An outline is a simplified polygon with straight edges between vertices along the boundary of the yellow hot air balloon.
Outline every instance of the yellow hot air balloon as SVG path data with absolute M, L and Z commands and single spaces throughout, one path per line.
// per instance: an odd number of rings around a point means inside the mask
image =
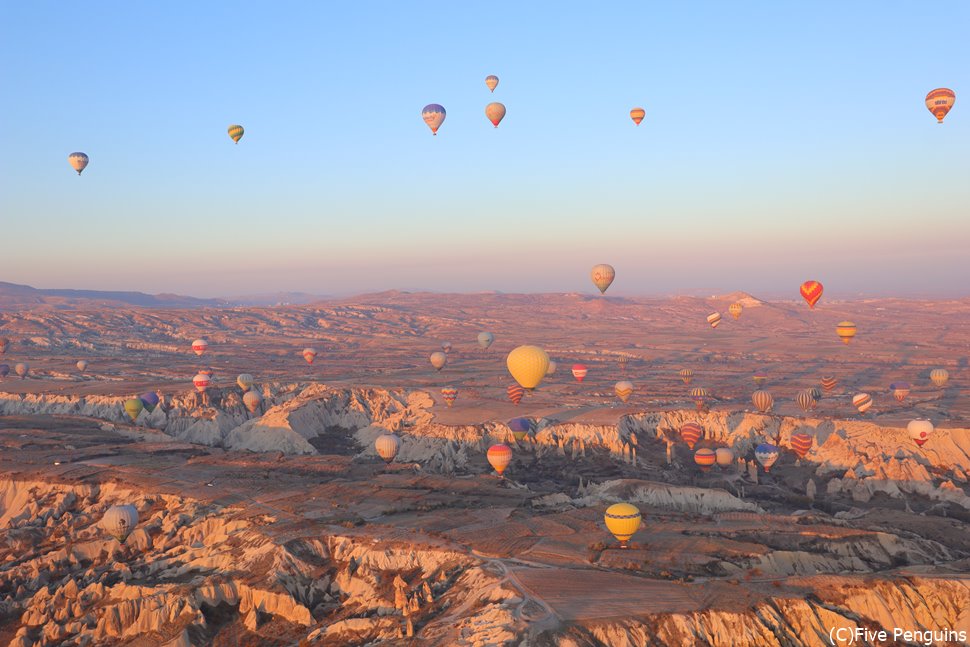
M 493 92 L 499 83 L 499 78 L 494 75 L 490 75 L 486 77 L 485 82 L 490 91 Z
M 124 409 L 133 422 L 135 421 L 144 408 L 144 404 L 140 398 L 132 398 L 125 401 L 124 405 Z
M 504 478 L 503 474 L 511 461 L 512 457 L 512 450 L 506 444 L 496 444 L 489 448 L 487 452 L 487 460 L 499 476 Z
M 605 512 L 604 519 L 606 525 L 608 529 L 620 543 L 621 548 L 626 548 L 629 540 L 637 531 L 641 525 L 642 517 L 640 511 L 634 506 L 628 503 L 617 503 L 610 506 Z
M 930 378 L 934 385 L 938 387 L 944 386 L 947 382 L 949 378 L 949 374 L 947 370 L 942 368 L 933 369 L 930 373 Z
M 620 381 L 615 384 L 615 394 L 625 403 L 634 390 L 633 382 L 627 381 Z
M 928 93 L 925 99 L 925 104 L 927 108 L 937 119 L 941 124 L 955 102 L 955 93 L 951 90 L 947 88 L 937 88 Z
M 836 330 L 837 335 L 842 339 L 843 343 L 848 344 L 852 338 L 856 335 L 856 326 L 853 322 L 847 321 L 842 321 L 837 325 Z
M 240 125 L 231 125 L 228 129 L 228 133 L 232 140 L 237 144 L 244 134 L 244 128 Z
M 550 361 L 546 352 L 537 346 L 529 345 L 524 345 L 516 348 L 507 355 L 507 365 L 509 372 L 519 385 L 527 389 L 533 389 L 540 383 L 547 373 Z
M 591 271 L 591 277 L 593 282 L 603 295 L 615 279 L 615 270 L 611 265 L 605 264 L 598 264 L 593 267 Z
M 636 107 L 630 110 L 630 116 L 636 125 L 639 125 L 645 117 L 645 110 L 640 107 Z
M 742 303 L 736 302 L 730 305 L 728 309 L 729 312 L 735 320 L 739 319 L 743 309 Z

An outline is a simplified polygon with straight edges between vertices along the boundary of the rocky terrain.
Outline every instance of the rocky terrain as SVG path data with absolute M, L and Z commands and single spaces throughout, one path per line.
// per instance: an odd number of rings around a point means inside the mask
M 884 301 L 834 304 L 809 314 L 794 305 L 748 301 L 741 318 L 711 331 L 703 317 L 715 301 L 592 299 L 575 295 L 389 295 L 316 305 L 265 309 L 15 311 L 0 314 L 0 334 L 12 340 L 0 363 L 30 362 L 28 380 L 7 376 L 0 389 L 0 645 L 47 645 L 829 645 L 832 629 L 853 627 L 970 632 L 970 426 L 966 411 L 966 354 L 970 302 L 923 304 L 918 322 L 908 302 Z M 558 372 L 516 406 L 505 400 L 504 356 L 516 343 L 542 343 L 559 364 Z M 676 432 L 688 420 L 703 425 L 702 448 L 732 447 L 738 462 L 703 473 Z M 617 500 L 637 504 L 645 521 L 627 549 L 621 549 L 603 526 L 603 510 Z M 122 544 L 100 525 L 106 508 L 119 503 L 135 505 L 140 523 Z M 839 386 L 806 415 L 794 404 L 796 390 L 815 385 L 822 373 L 839 377 Z M 705 410 L 695 411 L 676 372 L 688 365 L 715 396 Z M 769 415 L 751 412 L 752 372 L 765 369 L 777 406 Z M 162 393 L 162 405 L 132 421 L 124 412 L 124 399 L 148 390 Z M 234 375 L 250 371 L 264 400 L 256 414 L 244 408 Z M 502 480 L 491 471 L 484 452 L 497 441 L 513 447 L 513 460 Z M 921 448 L 908 439 L 904 423 L 915 416 L 932 418 L 938 429 Z M 386 466 L 375 453 L 374 438 L 389 430 L 403 438 L 396 461 Z M 756 466 L 752 448 L 768 439 L 784 449 L 769 474 Z M 852 316 L 860 327 L 858 345 L 842 346 L 828 323 Z M 211 366 L 217 376 L 205 399 L 193 391 L 190 379 L 201 366 Z M 505 422 L 517 414 L 537 419 L 536 431 L 516 442 Z M 443 340 L 454 342 L 448 365 L 438 374 L 426 362 Z M 811 433 L 814 446 L 801 461 L 788 449 L 791 434 Z M 877 399 L 872 411 L 860 416 L 847 400 L 863 388 Z M 625 405 L 611 391 L 622 374 L 638 389 Z M 908 379 L 914 388 L 904 403 L 892 399 L 887 384 Z M 496 345 L 484 353 L 473 342 L 479 329 L 496 332 Z M 952 375 L 944 389 L 931 385 L 925 375 L 939 365 Z M 567 372 L 573 360 L 590 366 L 588 380 L 578 385 Z M 210 352 L 197 359 L 186 346 L 198 335 L 210 340 Z M 453 408 L 446 408 L 438 390 L 448 384 L 461 389 Z M 298 351 L 310 344 L 320 352 L 313 366 L 305 365 Z M 83 374 L 72 364 L 83 357 L 91 365 Z

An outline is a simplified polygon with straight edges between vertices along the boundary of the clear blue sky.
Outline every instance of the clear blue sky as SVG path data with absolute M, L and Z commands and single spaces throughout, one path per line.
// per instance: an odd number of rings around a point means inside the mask
M 125 289 L 216 296 L 283 290 L 333 294 L 392 288 L 461 291 L 595 291 L 587 275 L 593 263 L 611 262 L 619 273 L 610 294 L 666 294 L 690 290 L 792 293 L 806 277 L 822 280 L 830 294 L 967 294 L 970 255 L 970 3 L 854 2 L 566 3 L 294 3 L 153 2 L 7 2 L 0 11 L 0 279 L 42 287 Z M 923 106 L 924 94 L 940 85 L 957 91 L 957 104 L 941 126 Z M 422 122 L 420 108 L 435 101 L 449 112 L 436 138 Z M 509 112 L 497 131 L 485 120 L 484 105 L 504 101 Z M 79 179 L 65 159 L 74 150 L 88 152 L 92 162 Z M 244 124 L 247 133 L 237 147 L 226 134 L 229 123 Z M 634 105 L 646 108 L 646 119 L 636 128 L 627 114 Z M 483 83 L 489 73 L 502 79 L 493 95 Z

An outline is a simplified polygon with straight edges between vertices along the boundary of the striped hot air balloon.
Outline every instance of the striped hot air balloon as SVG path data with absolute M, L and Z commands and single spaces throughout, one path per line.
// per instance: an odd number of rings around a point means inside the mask
M 399 452 L 401 445 L 401 439 L 395 434 L 389 433 L 378 436 L 375 441 L 375 449 L 379 456 L 384 460 L 386 464 L 390 464 L 395 458 Z
M 716 462 L 716 454 L 714 450 L 706 448 L 699 448 L 694 455 L 694 461 L 699 466 L 702 471 L 707 472 Z
M 525 439 L 526 435 L 534 429 L 534 423 L 530 418 L 518 417 L 509 421 L 508 425 L 516 441 L 521 441 Z
M 688 368 L 680 369 L 679 375 L 685 385 L 689 385 L 691 382 L 694 374 L 692 370 Z
M 629 540 L 637 531 L 641 525 L 642 517 L 640 511 L 633 505 L 626 503 L 617 503 L 610 506 L 605 512 L 604 521 L 608 529 L 620 543 L 621 548 L 626 548 Z
M 79 176 L 89 163 L 89 158 L 84 152 L 74 152 L 68 156 L 69 163 Z
M 736 321 L 740 316 L 743 310 L 742 304 L 738 302 L 734 302 L 729 306 L 728 310 L 731 315 Z
M 507 391 L 508 399 L 516 405 L 518 405 L 522 399 L 525 391 L 523 387 L 518 384 L 514 384 L 507 387 Z
M 235 124 L 228 127 L 228 134 L 233 141 L 237 144 L 244 134 L 244 129 L 242 125 Z
M 717 449 L 715 453 L 716 459 L 718 466 L 724 468 L 732 466 L 735 461 L 735 455 L 733 450 L 729 448 L 723 447 Z
M 580 364 L 574 364 L 572 368 L 572 374 L 577 381 L 581 383 L 588 373 L 588 369 L 586 365 Z
M 799 459 L 804 458 L 805 456 L 812 447 L 814 439 L 812 435 L 803 432 L 793 433 L 790 440 L 790 446 L 793 452 L 797 455 Z
M 859 412 L 863 413 L 871 407 L 872 403 L 872 399 L 870 395 L 866 393 L 860 393 L 853 396 L 852 402 Z
M 799 392 L 796 396 L 796 401 L 800 408 L 805 412 L 813 410 L 817 406 L 817 401 L 810 390 L 806 389 Z
M 939 123 L 943 123 L 944 119 L 955 103 L 955 92 L 947 88 L 938 88 L 931 91 L 926 95 L 925 102 L 927 108 L 937 119 Z
M 192 342 L 192 349 L 194 353 L 198 356 L 202 356 L 206 352 L 208 347 L 208 343 L 203 339 L 198 339 Z
M 848 344 L 852 338 L 856 335 L 856 326 L 853 322 L 847 321 L 842 321 L 837 325 L 836 330 L 837 335 L 842 339 L 843 343 Z
M 512 450 L 506 444 L 497 444 L 490 447 L 487 452 L 487 460 L 499 476 L 504 478 L 504 472 L 511 461 L 512 457 Z
M 497 128 L 506 115 L 506 107 L 501 102 L 492 102 L 486 106 L 485 111 L 486 116 L 496 129 Z
M 438 130 L 442 124 L 446 117 L 446 111 L 444 107 L 439 104 L 427 104 L 422 110 L 422 117 L 424 121 L 432 131 L 433 135 L 436 135 Z
M 821 385 L 825 392 L 830 392 L 834 390 L 838 383 L 837 379 L 834 377 L 823 376 L 821 379 Z
M 499 78 L 494 75 L 488 75 L 485 80 L 485 83 L 491 92 L 493 92 L 499 83 Z
M 630 116 L 633 121 L 637 126 L 641 123 L 645 116 L 645 110 L 641 107 L 636 107 L 630 110 Z
M 800 294 L 810 306 L 810 308 L 813 308 L 821 298 L 823 291 L 823 286 L 819 281 L 810 280 L 803 283 L 800 287 Z
M 766 473 L 770 472 L 770 468 L 777 460 L 780 453 L 777 446 L 766 443 L 758 446 L 755 450 L 755 455 L 756 459 L 764 468 Z
M 894 398 L 901 403 L 906 399 L 911 390 L 910 384 L 905 382 L 895 382 L 890 385 Z
M 934 432 L 934 426 L 931 421 L 924 419 L 918 419 L 909 422 L 907 426 L 907 431 L 910 437 L 918 446 L 922 447 L 924 443 L 928 440 L 930 435 Z
M 930 373 L 930 378 L 934 385 L 938 387 L 944 386 L 947 382 L 949 378 L 949 374 L 947 370 L 942 368 L 933 369 Z
M 703 409 L 706 400 L 709 394 L 706 388 L 700 387 L 695 387 L 689 390 L 688 395 L 695 403 L 697 409 L 699 410 Z
M 244 373 L 237 376 L 237 384 L 244 393 L 249 391 L 252 387 L 254 383 L 254 379 L 252 375 Z
M 681 426 L 680 431 L 681 438 L 682 438 L 691 450 L 693 450 L 696 443 L 703 437 L 704 431 L 703 427 L 699 424 L 694 422 L 688 422 Z
M 773 397 L 768 391 L 762 390 L 757 390 L 752 395 L 752 402 L 757 409 L 763 413 L 770 411 L 773 405 Z
M 620 381 L 615 384 L 615 393 L 625 404 L 635 388 L 632 383 L 628 381 Z
M 447 405 L 450 408 L 457 397 L 458 393 L 458 389 L 454 387 L 446 387 L 441 389 L 441 394 Z
M 714 312 L 707 316 L 707 321 L 712 328 L 716 328 L 720 323 L 722 318 L 720 313 Z

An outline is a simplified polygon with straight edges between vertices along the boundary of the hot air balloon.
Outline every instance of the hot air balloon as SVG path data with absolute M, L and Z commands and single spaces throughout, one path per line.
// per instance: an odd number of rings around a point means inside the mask
M 441 394 L 447 405 L 450 408 L 457 397 L 458 393 L 458 389 L 454 387 L 445 387 L 441 389 Z
M 477 339 L 478 343 L 482 350 L 487 350 L 491 346 L 494 341 L 495 337 L 493 333 L 489 332 L 479 332 Z
M 441 345 L 442 350 L 446 353 L 450 353 L 453 347 L 451 342 L 443 342 Z
M 679 374 L 682 380 L 685 385 L 689 385 L 691 382 L 694 374 L 692 370 L 688 368 L 684 368 L 679 371 Z
M 582 382 L 588 373 L 588 369 L 586 365 L 577 363 L 573 365 L 572 370 L 572 374 L 578 382 Z
M 636 107 L 630 110 L 630 116 L 631 118 L 637 126 L 641 123 L 645 116 L 645 110 L 640 107 Z
M 635 388 L 632 383 L 628 381 L 620 381 L 615 384 L 615 393 L 625 404 Z
M 804 412 L 808 412 L 816 407 L 817 401 L 810 390 L 801 390 L 796 396 L 796 401 L 799 406 Z
M 722 318 L 720 313 L 714 312 L 707 316 L 707 321 L 712 328 L 716 328 L 720 323 Z
M 736 321 L 740 316 L 743 310 L 742 304 L 738 302 L 734 302 L 729 306 L 728 310 L 731 315 Z
M 446 115 L 446 112 L 444 107 L 438 104 L 429 104 L 422 109 L 422 117 L 425 122 L 432 131 L 435 136 L 439 128 L 445 119 Z
M 228 133 L 231 139 L 237 144 L 244 134 L 244 128 L 240 125 L 231 125 L 228 129 Z
M 799 459 L 804 458 L 805 456 L 812 447 L 814 439 L 812 435 L 805 433 L 799 432 L 791 435 L 790 446 L 793 452 L 797 455 Z
M 768 391 L 762 390 L 757 390 L 752 395 L 752 402 L 757 409 L 763 413 L 767 413 L 773 406 L 773 397 Z
M 695 387 L 689 390 L 688 395 L 695 403 L 697 410 L 702 410 L 704 407 L 706 399 L 709 395 L 707 389 L 700 387 Z
M 922 447 L 929 437 L 934 431 L 934 426 L 931 421 L 924 419 L 917 419 L 909 422 L 907 426 L 907 431 L 910 437 L 918 446 Z
M 70 164 L 78 174 L 80 176 L 83 170 L 85 169 L 89 162 L 88 156 L 82 152 L 74 152 L 69 155 L 68 158 Z
M 146 392 L 139 396 L 139 399 L 145 408 L 151 415 L 161 400 L 156 392 Z
M 79 360 L 76 364 L 77 369 L 81 372 L 87 371 L 86 370 L 88 366 L 88 362 L 84 360 Z
M 116 505 L 109 508 L 105 513 L 101 521 L 101 525 L 103 529 L 120 542 L 124 542 L 138 522 L 138 514 L 136 508 L 131 505 Z
M 198 392 L 204 394 L 210 383 L 210 377 L 200 372 L 193 378 L 193 383 Z
M 682 425 L 680 429 L 680 434 L 682 438 L 692 451 L 697 441 L 701 439 L 704 433 L 703 427 L 697 423 L 693 422 L 689 422 Z
M 308 347 L 302 351 L 302 355 L 305 360 L 307 364 L 312 365 L 314 360 L 317 355 L 317 351 L 313 348 Z
M 837 325 L 836 330 L 837 335 L 842 339 L 843 343 L 848 344 L 852 338 L 856 335 L 856 326 L 853 322 L 847 321 L 842 321 Z
M 10 342 L 9 338 L 5 337 L 0 337 L 0 355 L 5 354 L 8 346 Z
M 836 378 L 834 377 L 823 376 L 821 379 L 821 385 L 825 392 L 830 392 L 834 390 L 838 383 Z
M 764 468 L 766 473 L 770 471 L 770 467 L 776 462 L 779 456 L 779 449 L 774 445 L 765 443 L 757 446 L 755 450 L 755 455 L 756 459 Z
M 545 376 L 549 366 L 549 356 L 538 346 L 524 345 L 516 348 L 507 355 L 507 367 L 510 374 L 523 388 L 532 389 L 536 387 Z
M 19 363 L 15 364 L 14 369 L 15 372 L 22 380 L 25 379 L 29 372 L 30 368 L 28 363 L 24 362 Z
M 816 401 L 816 403 L 822 399 L 823 395 L 822 390 L 817 387 L 812 387 L 808 389 L 808 390 L 811 395 Z
M 247 390 L 243 396 L 243 404 L 251 413 L 255 413 L 261 404 L 262 402 L 262 398 L 259 393 L 253 390 Z
M 202 356 L 206 351 L 208 347 L 208 343 L 203 339 L 196 339 L 192 344 L 192 349 L 194 353 L 198 356 Z
M 606 290 L 610 287 L 615 277 L 615 270 L 611 265 L 605 264 L 596 264 L 591 271 L 591 277 L 595 286 L 600 290 L 601 294 L 605 294 Z
M 436 370 L 440 371 L 447 363 L 447 355 L 443 352 L 438 351 L 431 353 L 429 358 L 432 365 Z
M 930 373 L 930 378 L 934 385 L 938 387 L 944 386 L 947 382 L 949 378 L 949 374 L 947 370 L 939 368 L 937 369 L 933 369 Z
M 514 384 L 507 387 L 507 393 L 509 400 L 513 402 L 516 405 L 518 405 L 522 399 L 525 392 L 524 388 L 518 384 Z
M 506 108 L 503 103 L 493 102 L 486 106 L 485 113 L 490 122 L 497 128 L 505 116 L 506 114 Z
M 707 472 L 716 462 L 716 454 L 714 450 L 706 448 L 700 448 L 695 452 L 694 457 L 695 464 L 699 466 L 702 471 Z
M 533 423 L 531 419 L 523 417 L 518 417 L 509 421 L 508 425 L 516 441 L 522 441 L 533 428 Z
M 144 408 L 144 403 L 138 398 L 130 398 L 124 402 L 124 409 L 133 422 L 135 421 Z
M 254 383 L 254 377 L 250 374 L 241 374 L 237 376 L 236 383 L 244 393 L 249 391 L 252 387 Z
M 497 444 L 490 447 L 487 452 L 487 460 L 499 476 L 504 478 L 503 474 L 512 459 L 512 450 L 507 445 L 501 444 Z
M 0 380 L 1 380 L 6 377 L 9 373 L 10 372 L 10 368 L 8 364 L 0 364 Z
M 939 88 L 931 91 L 926 95 L 925 102 L 927 108 L 937 119 L 941 124 L 955 102 L 955 93 L 951 90 L 947 88 Z
M 392 433 L 379 435 L 375 441 L 375 448 L 379 456 L 384 460 L 386 464 L 390 464 L 399 452 L 401 444 L 400 438 L 396 435 Z
M 490 75 L 485 78 L 485 83 L 491 92 L 493 92 L 499 83 L 499 78 L 494 75 Z
M 768 374 L 762 371 L 753 373 L 753 380 L 757 386 L 763 386 L 766 382 L 768 378 Z
M 872 403 L 872 399 L 870 395 L 866 393 L 860 393 L 853 396 L 852 403 L 857 408 L 860 413 L 863 413 L 871 407 Z
M 903 382 L 895 382 L 890 385 L 894 397 L 898 402 L 902 403 L 911 390 L 910 384 Z
M 734 451 L 729 448 L 722 448 L 717 449 L 715 453 L 717 465 L 723 468 L 733 466 L 735 459 Z
M 620 543 L 621 548 L 627 548 L 627 543 L 640 527 L 642 519 L 640 511 L 634 506 L 628 503 L 617 503 L 610 506 L 605 512 L 604 519 L 606 527 Z
M 803 283 L 800 287 L 800 292 L 802 296 L 812 309 L 820 299 L 823 292 L 823 286 L 819 281 L 810 280 Z
M 549 365 L 547 369 L 546 376 L 550 376 L 554 374 L 556 370 L 557 366 L 556 362 L 550 359 L 549 364 Z

